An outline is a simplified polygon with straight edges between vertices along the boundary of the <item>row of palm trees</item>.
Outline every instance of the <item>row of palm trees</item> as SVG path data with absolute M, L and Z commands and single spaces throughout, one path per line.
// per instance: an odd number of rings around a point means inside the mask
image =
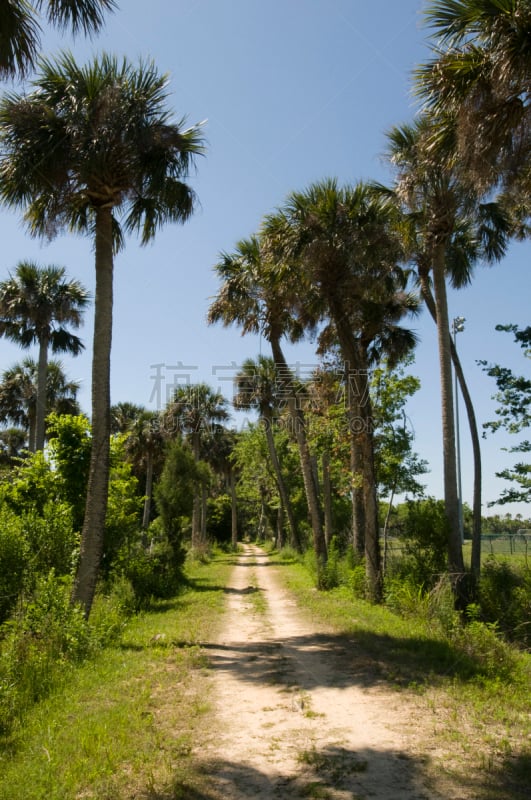
M 239 325 L 243 334 L 258 331 L 269 341 L 274 361 L 295 400 L 294 386 L 281 349 L 282 336 L 293 342 L 308 333 L 318 333 L 319 352 L 338 345 L 344 361 L 349 414 L 351 419 L 352 527 L 355 546 L 364 551 L 369 585 L 375 600 L 382 592 L 370 400 L 366 385 L 370 368 L 382 358 L 400 359 L 414 347 L 414 335 L 400 323 L 418 308 L 410 287 L 412 274 L 437 326 L 442 415 L 445 507 L 448 521 L 448 565 L 456 596 L 464 600 L 464 566 L 460 532 L 452 385 L 452 360 L 455 365 L 467 406 L 475 455 L 473 573 L 480 574 L 481 474 L 478 434 L 471 401 L 450 333 L 446 282 L 457 288 L 470 282 L 475 264 L 501 259 L 511 236 L 525 234 L 529 211 L 529 57 L 531 21 L 530 2 L 522 0 L 443 0 L 431 5 L 426 15 L 439 43 L 435 59 L 417 70 L 417 88 L 426 105 L 414 123 L 392 129 L 388 135 L 388 160 L 396 176 L 392 187 L 364 184 L 342 187 L 334 180 L 326 180 L 289 195 L 282 206 L 264 219 L 258 234 L 238 243 L 233 253 L 223 253 L 215 267 L 222 285 L 210 309 L 208 321 Z M 318 560 L 324 563 L 327 553 L 319 504 L 309 469 L 305 486 Z M 299 414 L 296 427 L 303 472 L 310 461 L 306 446 L 304 420 Z M 478 123 L 478 136 L 470 137 L 470 119 Z M 504 191 L 495 202 L 491 193 L 500 186 Z
M 56 362 L 50 370 L 49 352 L 57 353 L 64 352 L 76 356 L 85 348 L 81 339 L 71 331 L 81 327 L 84 311 L 89 301 L 89 294 L 79 281 L 65 278 L 66 269 L 58 266 L 41 267 L 31 262 L 19 262 L 15 271 L 8 279 L 0 283 L 0 335 L 27 349 L 35 344 L 39 347 L 35 381 L 32 381 L 33 364 L 31 360 L 4 372 L 1 388 L 2 398 L 2 414 L 17 424 L 26 421 L 29 432 L 28 448 L 33 452 L 43 449 L 45 438 L 45 421 L 48 409 L 48 396 L 52 388 L 58 389 L 62 370 Z M 13 408 L 13 400 L 18 391 L 20 397 L 19 414 Z M 63 397 L 70 388 L 64 380 Z

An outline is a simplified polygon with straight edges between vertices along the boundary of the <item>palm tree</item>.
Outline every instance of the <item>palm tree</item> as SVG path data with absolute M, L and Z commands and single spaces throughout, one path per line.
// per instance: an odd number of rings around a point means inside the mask
M 26 430 L 16 427 L 10 427 L 0 431 L 0 465 L 5 465 L 9 467 L 19 463 L 23 455 L 26 438 Z
M 429 5 L 425 13 L 426 21 L 433 33 L 435 56 L 416 70 L 417 91 L 429 110 L 444 121 L 438 132 L 455 127 L 457 135 L 457 164 L 480 192 L 501 184 L 528 199 L 531 186 L 530 157 L 531 147 L 530 104 L 531 70 L 531 6 L 528 0 L 438 0 Z
M 116 6 L 114 0 L 42 0 L 35 0 L 32 5 L 25 0 L 2 3 L 0 13 L 0 78 L 13 78 L 18 74 L 22 76 L 34 68 L 40 47 L 41 27 L 39 23 L 39 12 L 44 11 L 47 22 L 62 30 L 70 27 L 74 34 L 81 31 L 87 35 L 98 32 L 103 26 L 105 12 L 113 10 Z
M 196 463 L 202 460 L 203 453 L 202 443 L 206 435 L 215 431 L 217 426 L 228 419 L 227 401 L 222 394 L 213 390 L 206 382 L 192 385 L 178 387 L 164 413 L 163 426 L 167 436 L 179 434 L 189 439 L 191 447 Z M 200 492 L 199 488 L 205 488 L 197 486 L 194 498 L 192 521 L 192 547 L 197 548 L 206 543 L 204 534 L 206 524 L 205 491 Z
M 35 441 L 37 394 L 38 364 L 31 358 L 26 358 L 21 363 L 3 371 L 0 382 L 0 423 L 11 423 L 21 427 L 27 432 L 28 449 Z M 61 362 L 51 360 L 48 364 L 46 380 L 46 403 L 48 410 L 61 414 L 77 415 L 81 412 L 76 396 L 79 389 L 79 382 L 67 380 Z
M 453 396 L 451 364 L 453 360 L 466 404 L 473 444 L 475 467 L 474 494 L 474 525 L 472 571 L 478 577 L 480 568 L 481 526 L 481 463 L 479 441 L 473 406 L 451 337 L 448 314 L 446 282 L 448 277 L 455 289 L 470 283 L 474 264 L 482 258 L 492 261 L 501 257 L 505 250 L 509 228 L 509 222 L 494 203 L 479 205 L 476 193 L 469 190 L 460 180 L 451 160 L 442 149 L 435 158 L 432 147 L 433 121 L 427 116 L 419 118 L 414 124 L 393 128 L 389 134 L 388 156 L 396 170 L 396 194 L 403 207 L 410 227 L 407 234 L 411 256 L 416 265 L 423 298 L 437 326 L 441 390 L 445 500 L 446 513 L 450 524 L 448 551 L 450 571 L 455 576 L 457 592 L 464 569 L 462 553 L 457 488 Z
M 123 401 L 111 406 L 110 412 L 111 416 L 111 434 L 128 433 L 138 418 L 142 416 L 145 411 L 143 406 L 127 401 Z
M 137 468 L 141 467 L 145 474 L 145 483 L 144 506 L 142 524 L 142 529 L 147 530 L 151 516 L 151 505 L 153 490 L 153 481 L 154 473 L 157 467 L 162 468 L 164 459 L 164 447 L 166 439 L 162 430 L 160 412 L 146 410 L 139 407 L 139 412 L 134 420 L 130 422 L 127 430 L 128 436 L 125 446 L 125 451 Z
M 238 512 L 236 487 L 237 469 L 233 456 L 234 449 L 238 438 L 237 432 L 224 426 L 216 425 L 203 441 L 205 457 L 211 467 L 223 480 L 230 494 L 231 502 L 231 543 L 233 551 L 237 551 L 238 535 Z
M 273 359 L 260 355 L 256 361 L 252 359 L 245 359 L 235 379 L 236 393 L 234 399 L 235 407 L 242 410 L 257 409 L 263 426 L 269 455 L 276 479 L 282 506 L 287 515 L 290 534 L 290 545 L 300 551 L 301 544 L 296 522 L 282 470 L 276 447 L 273 433 L 275 411 L 278 415 L 279 403 L 278 391 L 279 387 L 278 373 Z
M 296 382 L 284 355 L 281 343 L 283 335 L 294 343 L 302 338 L 304 329 L 292 312 L 294 303 L 300 289 L 287 268 L 268 259 L 264 253 L 261 239 L 255 235 L 238 242 L 233 253 L 223 253 L 215 268 L 222 281 L 221 287 L 209 310 L 208 320 L 211 324 L 220 321 L 225 325 L 238 324 L 242 330 L 242 335 L 261 332 L 270 343 L 277 374 L 277 386 L 288 409 L 292 429 L 296 439 L 313 537 L 313 542 L 318 564 L 322 566 L 326 563 L 327 553 L 319 495 L 307 440 L 304 412 L 297 402 Z
M 77 356 L 84 348 L 81 340 L 69 331 L 68 326 L 77 329 L 82 323 L 82 313 L 88 303 L 89 297 L 87 292 L 78 280 L 65 280 L 65 268 L 56 266 L 41 268 L 30 262 L 19 262 L 15 274 L 0 283 L 0 334 L 26 348 L 37 342 L 39 349 L 36 404 L 35 439 L 30 442 L 30 451 L 40 450 L 44 447 L 46 408 L 46 387 L 49 349 L 55 353 L 63 351 Z
M 92 380 L 92 453 L 79 564 L 72 597 L 83 605 L 87 617 L 91 609 L 101 557 L 106 510 L 109 469 L 110 399 L 110 363 L 113 293 L 113 256 L 127 232 L 139 232 L 142 245 L 150 241 L 165 222 L 185 222 L 194 209 L 194 193 L 185 181 L 194 156 L 202 151 L 199 127 L 183 130 L 182 123 L 174 124 L 166 107 L 166 77 L 159 75 L 153 64 L 133 65 L 106 55 L 80 68 L 69 54 L 54 61 L 42 61 L 39 75 L 33 82 L 34 91 L 27 96 L 7 95 L 0 104 L 0 136 L 3 150 L 0 159 L 0 196 L 7 205 L 25 209 L 25 219 L 32 235 L 51 236 L 64 228 L 91 235 L 94 239 L 96 280 Z
M 292 193 L 279 211 L 267 219 L 264 228 L 280 258 L 299 266 L 297 285 L 310 286 L 310 292 L 300 292 L 300 323 L 323 321 L 325 326 L 320 334 L 321 350 L 337 340 L 344 361 L 347 405 L 351 435 L 351 456 L 353 512 L 353 531 L 357 547 L 365 553 L 369 589 L 374 601 L 381 598 L 381 574 L 373 440 L 373 424 L 368 379 L 370 367 L 385 354 L 391 359 L 400 359 L 415 345 L 415 335 L 398 324 L 405 315 L 416 311 L 416 299 L 406 289 L 408 275 L 397 265 L 404 252 L 395 230 L 395 214 L 391 206 L 380 200 L 369 187 L 363 184 L 342 189 L 334 179 L 311 185 L 306 191 Z

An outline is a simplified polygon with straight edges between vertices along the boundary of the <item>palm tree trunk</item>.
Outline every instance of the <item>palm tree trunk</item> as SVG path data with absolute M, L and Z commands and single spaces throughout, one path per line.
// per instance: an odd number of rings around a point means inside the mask
M 201 491 L 200 486 L 196 483 L 194 490 L 192 513 L 192 520 L 191 543 L 192 549 L 196 549 L 199 547 L 201 538 Z M 200 459 L 200 445 L 199 434 L 196 432 L 192 432 L 192 448 L 196 464 Z
M 110 450 L 110 358 L 112 338 L 113 269 L 112 212 L 110 207 L 96 208 L 96 231 L 95 254 L 96 280 L 92 372 L 92 441 L 85 514 L 81 537 L 81 544 L 78 568 L 73 589 L 73 601 L 81 603 L 88 619 L 94 598 L 103 549 L 108 493 Z
M 333 534 L 332 504 L 330 472 L 330 459 L 328 451 L 324 449 L 322 457 L 323 491 L 324 521 L 324 528 L 326 545 L 328 550 Z
M 313 543 L 319 570 L 327 563 L 327 552 L 318 487 L 316 485 L 310 452 L 307 440 L 304 413 L 297 405 L 295 398 L 295 390 L 292 384 L 287 386 L 288 396 L 287 401 L 290 418 L 297 442 L 305 492 L 312 529 Z M 285 359 L 278 336 L 271 336 L 270 341 L 274 362 L 281 370 L 283 380 L 291 383 L 291 371 Z M 300 541 L 297 549 L 301 550 Z
M 231 537 L 232 549 L 236 552 L 238 544 L 238 528 L 237 505 L 236 485 L 234 469 L 230 467 L 229 472 L 229 484 L 231 500 Z
M 45 433 L 46 404 L 47 400 L 47 380 L 48 358 L 48 337 L 42 337 L 39 342 L 39 350 L 37 379 L 36 402 L 35 440 L 34 447 L 35 451 L 44 449 Z
M 153 463 L 154 461 L 152 452 L 148 452 L 147 456 L 146 471 L 146 478 L 145 495 L 143 515 L 142 528 L 145 532 L 149 526 L 151 511 L 152 485 L 153 485 Z
M 443 443 L 443 465 L 445 510 L 449 525 L 448 540 L 448 565 L 455 596 L 460 599 L 463 587 L 464 567 L 459 517 L 459 508 L 457 482 L 454 413 L 450 337 L 445 272 L 444 246 L 439 245 L 433 263 L 433 279 L 436 310 L 440 376 Z
M 376 492 L 376 480 L 374 456 L 372 406 L 370 401 L 368 371 L 365 355 L 361 347 L 354 337 L 348 321 L 348 317 L 343 311 L 340 301 L 336 298 L 331 298 L 330 305 L 346 370 L 348 412 L 351 429 L 351 465 L 360 471 L 353 474 L 353 485 L 361 477 L 361 487 L 353 486 L 353 521 L 358 516 L 363 515 L 365 564 L 369 595 L 372 602 L 380 602 L 383 588 L 382 581 L 378 507 Z
M 451 356 L 465 405 L 471 438 L 473 454 L 474 473 L 473 490 L 473 521 L 471 567 L 472 573 L 477 582 L 481 571 L 481 545 L 482 523 L 481 515 L 482 491 L 482 465 L 480 441 L 474 407 L 457 351 L 450 336 Z M 419 271 L 422 295 L 431 316 L 436 324 L 437 318 L 435 304 L 427 277 L 423 272 Z
M 288 524 L 290 531 L 290 544 L 300 552 L 300 541 L 295 518 L 282 472 L 275 445 L 272 427 L 273 423 L 270 414 L 266 411 L 262 409 L 262 416 L 264 424 L 267 447 L 276 479 L 281 501 L 288 519 Z
M 203 484 L 201 490 L 201 524 L 200 526 L 201 536 L 200 542 L 203 549 L 206 546 L 207 542 L 207 505 L 208 493 L 206 485 Z

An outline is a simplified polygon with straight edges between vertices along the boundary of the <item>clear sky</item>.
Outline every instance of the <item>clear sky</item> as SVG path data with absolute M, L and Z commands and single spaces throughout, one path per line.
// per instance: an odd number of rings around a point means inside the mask
M 177 382 L 205 380 L 231 397 L 231 378 L 240 362 L 259 353 L 260 340 L 204 323 L 210 299 L 219 288 L 212 268 L 221 250 L 232 250 L 236 242 L 256 231 L 263 216 L 282 203 L 288 193 L 331 175 L 346 183 L 365 178 L 391 182 L 391 174 L 384 160 L 385 130 L 411 120 L 416 110 L 411 91 L 411 70 L 428 55 L 421 0 L 239 0 L 118 0 L 119 8 L 108 20 L 104 33 L 92 41 L 64 39 L 47 31 L 42 45 L 46 56 L 70 48 L 81 63 L 96 52 L 108 51 L 134 59 L 152 57 L 160 71 L 169 73 L 170 104 L 178 119 L 185 115 L 190 123 L 206 120 L 207 155 L 199 159 L 192 183 L 200 202 L 196 215 L 184 226 L 169 226 L 145 249 L 132 237 L 116 259 L 114 329 L 112 363 L 112 402 L 131 401 L 153 409 L 164 403 L 167 389 Z M 450 294 L 450 314 L 467 318 L 457 343 L 480 423 L 493 418 L 495 385 L 476 364 L 477 359 L 500 362 L 523 373 L 529 366 L 508 334 L 495 332 L 496 323 L 529 324 L 530 280 L 528 243 L 513 246 L 503 262 L 493 267 L 478 267 L 472 287 Z M 429 494 L 442 497 L 441 430 L 436 336 L 433 323 L 425 313 L 412 323 L 421 339 L 412 371 L 420 377 L 423 386 L 407 409 L 416 437 L 416 449 L 429 463 L 431 471 L 425 478 Z M 86 239 L 63 235 L 49 244 L 29 239 L 15 213 L 0 211 L 0 280 L 22 260 L 61 265 L 94 292 L 93 245 Z M 487 510 L 486 503 L 498 496 L 505 483 L 494 477 L 494 472 L 518 459 L 501 451 L 512 443 L 500 432 L 483 443 L 485 513 L 531 513 L 530 508 L 519 504 Z M 92 308 L 81 331 L 87 347 L 82 357 L 62 359 L 69 376 L 82 382 L 80 397 L 83 408 L 89 412 Z M 461 403 L 461 440 L 464 500 L 471 503 L 472 483 L 471 449 Z M 307 371 L 316 362 L 311 342 L 288 349 L 290 361 Z M 0 369 L 7 368 L 26 355 L 15 346 L 0 339 Z

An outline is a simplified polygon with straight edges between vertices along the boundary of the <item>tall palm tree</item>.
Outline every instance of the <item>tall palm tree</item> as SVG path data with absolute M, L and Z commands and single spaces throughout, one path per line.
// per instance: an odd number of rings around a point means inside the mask
M 31 451 L 31 444 L 35 442 L 37 394 L 38 365 L 33 358 L 27 358 L 3 372 L 0 381 L 0 423 L 10 422 L 24 429 L 27 433 L 28 447 Z M 80 408 L 77 399 L 79 383 L 67 379 L 60 361 L 51 360 L 48 364 L 46 379 L 46 404 L 49 411 L 54 411 L 58 414 L 80 414 Z
M 450 524 L 448 552 L 450 569 L 459 584 L 463 568 L 457 487 L 453 394 L 451 366 L 453 359 L 466 405 L 473 445 L 475 466 L 474 493 L 474 525 L 472 571 L 478 577 L 480 568 L 481 526 L 481 463 L 479 441 L 473 406 L 451 337 L 448 313 L 446 280 L 455 288 L 467 285 L 471 279 L 474 265 L 481 259 L 491 261 L 500 258 L 505 250 L 509 228 L 508 220 L 495 203 L 479 204 L 476 193 L 462 183 L 450 157 L 441 149 L 435 158 L 432 145 L 434 121 L 426 115 L 411 125 L 396 127 L 389 132 L 388 156 L 396 171 L 396 192 L 410 226 L 407 234 L 409 251 L 416 266 L 423 298 L 437 326 L 441 390 L 445 500 L 446 513 Z
M 207 434 L 215 432 L 216 427 L 228 419 L 227 400 L 220 392 L 214 391 L 206 382 L 177 387 L 172 399 L 164 411 L 164 419 L 163 426 L 167 436 L 179 434 L 188 439 L 196 462 L 202 460 L 203 453 L 202 444 Z M 192 547 L 196 548 L 205 544 L 204 535 L 206 520 L 205 499 L 205 493 L 200 491 L 201 487 L 197 486 L 194 498 L 192 521 Z
M 531 151 L 531 5 L 528 0 L 437 0 L 428 5 L 425 14 L 427 24 L 433 32 L 435 56 L 416 70 L 417 91 L 429 110 L 443 121 L 438 133 L 454 125 L 457 133 L 457 163 L 480 192 L 500 184 L 509 187 L 528 200 L 531 187 L 530 155 Z
M 41 26 L 39 12 L 43 13 L 47 22 L 62 30 L 68 28 L 75 34 L 81 31 L 87 35 L 98 32 L 103 26 L 105 12 L 113 10 L 116 6 L 115 0 L 36 0 L 31 4 L 26 0 L 10 0 L 1 4 L 0 13 L 0 78 L 11 78 L 19 74 L 23 76 L 35 66 L 40 47 Z
M 370 367 L 386 353 L 390 359 L 403 357 L 415 344 L 415 335 L 399 324 L 405 315 L 416 311 L 416 299 L 407 289 L 407 274 L 397 264 L 403 256 L 402 245 L 395 231 L 395 214 L 390 205 L 381 201 L 366 184 L 340 188 L 334 179 L 311 185 L 306 191 L 292 193 L 278 212 L 267 218 L 264 228 L 281 258 L 298 266 L 298 284 L 311 287 L 309 293 L 299 292 L 301 322 L 322 320 L 325 326 L 320 335 L 321 349 L 325 349 L 331 341 L 338 341 L 344 362 L 347 404 L 351 434 L 351 455 L 353 511 L 353 531 L 358 548 L 365 553 L 369 589 L 374 600 L 380 600 L 382 587 L 373 439 L 373 426 L 368 377 Z
M 235 379 L 236 393 L 234 399 L 235 407 L 243 410 L 258 409 L 263 426 L 270 459 L 276 479 L 283 508 L 287 516 L 290 533 L 290 545 L 300 551 L 301 543 L 293 510 L 277 451 L 273 432 L 275 411 L 278 415 L 279 405 L 278 389 L 279 389 L 278 373 L 273 359 L 260 355 L 256 361 L 252 359 L 245 359 Z
M 64 267 L 50 266 L 42 268 L 31 262 L 19 262 L 14 275 L 0 283 L 0 334 L 27 349 L 36 342 L 39 348 L 36 405 L 35 440 L 30 442 L 30 450 L 41 450 L 44 446 L 46 409 L 46 387 L 48 363 L 48 352 L 66 352 L 77 356 L 84 348 L 81 339 L 69 331 L 68 327 L 76 329 L 82 324 L 82 315 L 90 296 L 78 280 L 66 280 Z
M 223 283 L 209 310 L 208 320 L 211 324 L 220 321 L 225 325 L 238 324 L 242 330 L 242 335 L 261 332 L 270 344 L 277 373 L 277 389 L 282 392 L 289 413 L 291 427 L 297 442 L 305 492 L 312 529 L 313 543 L 318 563 L 324 565 L 327 559 L 327 554 L 320 500 L 307 439 L 304 412 L 297 402 L 296 382 L 287 362 L 281 344 L 282 337 L 286 336 L 290 341 L 295 342 L 301 339 L 305 330 L 293 313 L 293 307 L 300 288 L 283 264 L 275 264 L 265 255 L 260 237 L 253 236 L 238 242 L 233 253 L 223 253 L 214 268 Z
M 166 77 L 159 75 L 153 64 L 133 64 L 105 55 L 80 68 L 71 55 L 65 54 L 56 61 L 41 61 L 40 74 L 33 82 L 33 92 L 27 96 L 7 95 L 0 104 L 0 198 L 9 206 L 22 208 L 31 234 L 52 237 L 58 230 L 67 229 L 91 235 L 94 241 L 96 282 L 92 377 L 92 453 L 80 557 L 72 598 L 83 605 L 86 615 L 90 614 L 101 559 L 109 473 L 110 395 L 110 364 L 113 294 L 113 256 L 128 232 L 139 232 L 142 245 L 150 241 L 165 222 L 185 222 L 194 209 L 194 193 L 186 181 L 194 156 L 202 151 L 200 131 L 197 126 L 184 131 L 182 124 L 172 122 L 166 103 Z

